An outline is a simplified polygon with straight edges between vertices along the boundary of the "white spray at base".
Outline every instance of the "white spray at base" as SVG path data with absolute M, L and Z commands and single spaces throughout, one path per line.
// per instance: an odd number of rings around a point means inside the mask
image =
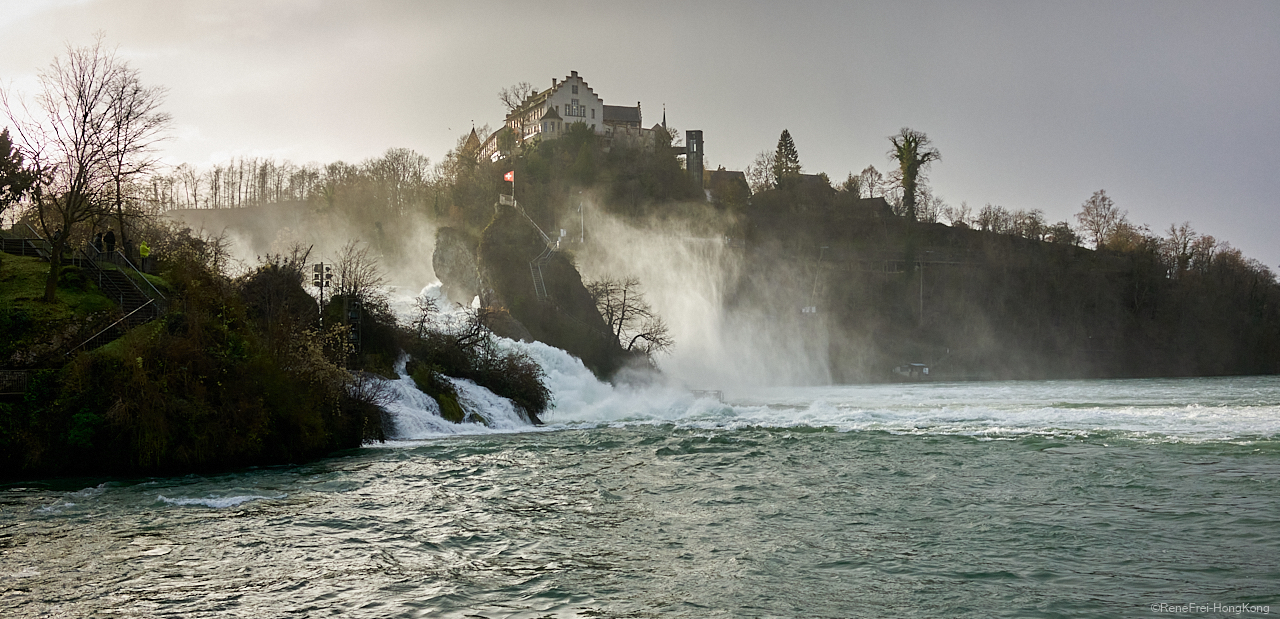
M 838 431 L 882 431 L 897 434 L 955 435 L 994 439 L 1031 435 L 1080 436 L 1109 431 L 1140 440 L 1210 441 L 1280 439 L 1280 377 L 1236 377 L 1201 379 L 1155 379 L 895 384 L 741 389 L 727 393 L 727 402 L 695 394 L 673 384 L 613 385 L 600 381 L 577 359 L 564 351 L 539 342 L 518 342 L 499 338 L 499 346 L 524 352 L 541 367 L 554 402 L 541 416 L 544 426 L 534 427 L 522 419 L 511 402 L 470 381 L 451 378 L 459 397 L 459 403 L 472 421 L 456 424 L 441 419 L 436 401 L 419 391 L 408 376 L 387 383 L 395 398 L 387 407 L 393 426 L 389 445 L 457 435 L 546 431 L 636 425 L 670 425 L 689 429 L 728 430 L 749 427 L 782 428 L 827 428 Z M 423 289 L 423 294 L 438 295 L 438 284 Z
M 600 381 L 576 358 L 564 351 L 539 342 L 522 342 L 500 339 L 500 347 L 522 351 L 539 364 L 545 374 L 544 380 L 554 399 L 551 408 L 542 414 L 543 427 L 532 426 L 521 417 L 512 402 L 469 380 L 450 378 L 458 394 L 459 403 L 468 419 L 458 425 L 440 417 L 439 406 L 434 399 L 418 390 L 412 378 L 404 374 L 404 361 L 397 368 L 402 378 L 386 382 L 393 395 L 393 401 L 386 405 L 393 427 L 390 434 L 394 441 L 416 440 L 454 435 L 552 430 L 615 424 L 687 422 L 697 418 L 709 421 L 733 416 L 733 409 L 711 398 L 697 398 L 687 391 L 663 385 L 639 387 L 615 386 Z

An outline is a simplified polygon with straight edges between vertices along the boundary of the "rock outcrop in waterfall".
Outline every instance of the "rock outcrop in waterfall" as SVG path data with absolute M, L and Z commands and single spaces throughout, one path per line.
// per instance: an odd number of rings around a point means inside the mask
M 533 223 L 514 207 L 498 205 L 496 214 L 469 252 L 470 236 L 451 227 L 438 230 L 433 265 L 446 290 L 453 290 L 464 297 L 469 294 L 473 264 L 481 305 L 494 311 L 489 326 L 497 334 L 515 339 L 536 340 L 564 350 L 577 357 L 599 377 L 608 378 L 629 364 L 645 364 L 644 359 L 623 349 L 609 331 L 569 254 L 552 250 Z

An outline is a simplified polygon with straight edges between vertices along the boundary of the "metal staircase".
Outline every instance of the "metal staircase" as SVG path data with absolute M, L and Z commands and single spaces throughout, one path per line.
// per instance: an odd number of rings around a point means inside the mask
M 125 315 L 66 353 L 71 354 L 79 350 L 88 350 L 113 340 L 131 329 L 156 319 L 164 314 L 167 300 L 119 250 L 111 253 L 99 252 L 91 246 L 86 250 L 78 250 L 70 262 L 83 268 L 92 277 L 102 293 L 117 302 Z M 107 263 L 117 268 L 106 268 Z M 138 281 L 144 282 L 146 287 L 139 285 Z
M 118 304 L 123 316 L 98 331 L 90 338 L 68 350 L 66 354 L 93 348 L 111 341 L 130 329 L 160 317 L 164 314 L 167 300 L 119 250 L 109 253 L 98 251 L 91 246 L 85 249 L 77 249 L 69 258 L 64 258 L 64 263 L 76 265 L 82 269 L 87 277 L 93 280 L 103 294 Z M 27 225 L 30 238 L 0 238 L 0 251 L 16 255 L 38 257 L 46 261 L 51 259 L 52 245 Z
M 537 297 L 540 301 L 544 301 L 548 300 L 548 295 L 546 289 L 541 267 L 547 263 L 554 250 L 553 246 L 547 246 L 541 254 L 529 263 L 535 291 Z
M 542 268 L 549 260 L 551 255 L 556 249 L 557 244 L 553 241 L 519 205 L 517 201 L 505 195 L 500 195 L 500 204 L 513 206 L 537 231 L 545 245 L 544 250 L 534 259 L 529 262 L 530 270 L 536 296 L 539 301 L 547 301 L 549 297 L 546 288 Z

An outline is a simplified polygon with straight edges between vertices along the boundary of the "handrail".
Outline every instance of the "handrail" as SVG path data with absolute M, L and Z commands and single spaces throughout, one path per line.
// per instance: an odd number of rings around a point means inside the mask
M 80 344 L 68 351 L 64 356 L 69 355 L 84 347 L 91 342 L 108 331 L 114 328 L 121 323 L 126 321 L 135 314 L 148 306 L 153 304 L 156 301 L 148 299 L 147 303 L 140 306 L 113 323 L 92 336 Z
M 28 223 L 24 222 L 23 225 L 34 235 L 34 239 L 27 239 L 28 241 L 37 240 L 45 244 L 50 255 L 52 258 L 53 244 L 42 236 Z
M 554 244 L 550 238 L 522 208 L 517 205 L 515 207 L 518 212 L 525 217 L 538 232 L 546 245 L 551 246 Z
M 127 257 L 121 250 L 117 249 L 115 253 L 120 256 L 129 267 L 131 269 L 151 288 L 160 299 L 167 301 L 167 299 L 145 276 Z
M 109 256 L 108 261 L 120 266 L 115 260 L 115 255 L 132 269 L 151 289 L 160 300 L 167 302 L 167 297 L 160 292 L 128 259 L 121 251 L 117 249 L 111 254 L 106 254 Z M 83 247 L 76 250 L 86 260 L 93 264 L 95 268 L 101 271 L 101 268 L 97 264 L 98 257 L 107 253 L 100 251 L 95 247 L 91 244 L 87 247 L 93 249 L 94 254 L 92 257 Z M 134 286 L 147 297 L 151 295 L 147 295 L 135 282 Z

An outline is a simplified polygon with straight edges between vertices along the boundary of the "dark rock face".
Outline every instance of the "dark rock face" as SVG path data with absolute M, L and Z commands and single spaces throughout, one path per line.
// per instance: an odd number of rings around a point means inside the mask
M 531 338 L 562 349 L 579 358 L 600 378 L 609 378 L 634 357 L 622 349 L 610 334 L 576 268 L 565 253 L 554 252 L 540 267 L 548 299 L 539 299 L 535 289 L 530 263 L 542 254 L 546 246 L 532 224 L 514 208 L 503 206 L 481 236 L 478 254 L 482 306 L 507 310 L 513 320 L 524 326 Z
M 468 306 L 480 291 L 480 285 L 476 257 L 478 241 L 475 237 L 460 229 L 444 226 L 437 231 L 434 251 L 432 257 L 432 265 L 437 277 L 442 281 L 442 290 L 450 301 Z

